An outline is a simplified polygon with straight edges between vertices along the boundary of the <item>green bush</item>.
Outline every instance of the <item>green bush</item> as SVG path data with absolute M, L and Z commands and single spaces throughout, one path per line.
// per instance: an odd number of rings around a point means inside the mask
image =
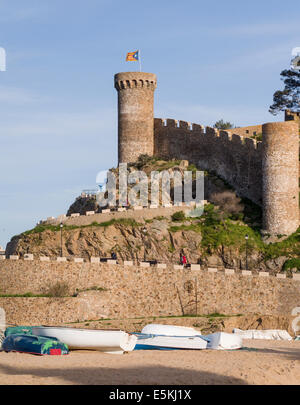
M 174 221 L 184 221 L 185 219 L 185 213 L 182 211 L 179 211 L 175 212 L 171 217 L 173 222 Z
M 153 159 L 153 157 L 152 157 L 147 154 L 141 154 L 141 156 L 140 154 L 136 163 L 136 165 L 139 170 L 148 163 L 152 161 Z
M 300 258 L 293 258 L 288 260 L 284 263 L 283 270 L 285 271 L 289 269 L 297 268 L 298 271 L 300 271 Z

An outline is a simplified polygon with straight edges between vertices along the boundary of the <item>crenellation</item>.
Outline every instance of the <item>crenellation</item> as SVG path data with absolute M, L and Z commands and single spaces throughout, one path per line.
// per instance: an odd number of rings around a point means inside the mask
M 139 88 L 143 88 L 143 87 L 155 89 L 156 87 L 156 81 L 152 80 L 150 81 L 146 79 L 138 79 L 140 80 L 132 79 L 124 79 L 122 80 L 115 80 L 115 87 L 117 91 L 129 89 Z
M 244 138 L 239 135 L 235 134 L 232 134 L 232 139 L 231 137 L 232 142 L 240 145 L 244 144 Z
M 176 128 L 178 125 L 178 121 L 174 119 L 171 119 L 167 118 L 166 121 L 166 126 L 169 128 Z
M 205 130 L 206 135 L 208 135 L 217 136 L 219 133 L 219 131 L 215 128 L 207 126 L 206 127 L 206 132 Z
M 220 134 L 220 139 L 225 140 L 227 140 L 231 141 L 232 139 L 232 135 L 231 133 L 227 131 L 222 130 L 218 133 Z
M 261 154 L 262 153 L 263 145 L 262 146 L 262 141 L 256 141 L 256 146 L 257 152 L 258 150 Z
M 186 130 L 189 130 L 190 128 L 190 123 L 189 123 L 185 121 L 179 120 L 179 128 Z
M 159 118 L 154 118 L 154 128 L 160 128 L 164 126 L 165 126 L 165 119 Z
M 249 138 L 245 138 L 244 142 L 247 147 L 256 149 L 257 147 L 257 141 L 255 139 Z
M 199 124 L 192 123 L 191 126 L 191 130 L 194 132 L 199 132 L 204 133 L 205 131 L 205 127 Z

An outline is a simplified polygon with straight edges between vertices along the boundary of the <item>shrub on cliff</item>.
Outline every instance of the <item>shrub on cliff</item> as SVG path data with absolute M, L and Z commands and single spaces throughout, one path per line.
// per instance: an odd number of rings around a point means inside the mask
M 228 190 L 229 191 L 225 191 L 218 193 L 213 193 L 210 198 L 211 202 L 219 207 L 223 214 L 223 218 L 225 216 L 231 217 L 233 219 L 241 219 L 243 218 L 243 214 L 244 207 L 242 203 L 240 198 L 236 196 L 237 195 L 233 192 Z
M 174 221 L 184 221 L 185 219 L 185 213 L 183 211 L 179 211 L 177 212 L 175 212 L 171 217 L 173 222 Z
M 139 170 L 153 159 L 152 157 L 147 154 L 141 154 L 141 156 L 140 154 L 136 163 L 136 165 Z
M 48 288 L 47 293 L 48 296 L 51 297 L 64 297 L 69 295 L 69 287 L 67 283 L 63 282 L 58 282 Z
M 300 272 L 300 258 L 293 258 L 288 260 L 284 263 L 283 270 L 285 271 L 296 268 L 298 272 L 299 270 Z

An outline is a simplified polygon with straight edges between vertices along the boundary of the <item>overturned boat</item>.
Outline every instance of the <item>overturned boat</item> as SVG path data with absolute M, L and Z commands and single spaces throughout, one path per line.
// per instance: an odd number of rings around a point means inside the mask
M 206 349 L 208 341 L 204 336 L 176 336 L 160 335 L 140 333 L 135 333 L 138 339 L 134 350 L 195 350 Z
M 70 350 L 95 350 L 107 353 L 120 354 L 134 350 L 137 340 L 137 336 L 125 332 L 120 330 L 94 329 L 96 330 L 88 329 L 83 329 L 66 327 L 44 326 L 39 326 L 35 327 L 32 327 L 32 333 L 39 336 L 54 337 L 68 346 Z
M 208 341 L 202 336 L 200 331 L 190 327 L 179 326 L 158 324 L 149 324 L 144 327 L 140 333 L 135 333 L 138 339 L 134 350 L 195 350 L 206 349 Z
M 65 355 L 69 353 L 68 346 L 60 341 L 53 337 L 48 337 L 36 336 L 28 334 L 10 334 L 5 337 L 2 343 L 2 349 L 6 352 L 17 352 L 33 354 L 42 355 Z
M 237 334 L 221 332 L 218 332 L 210 334 L 204 336 L 209 340 L 209 341 L 207 345 L 207 349 L 222 350 L 234 350 L 242 348 L 243 344 L 242 341 L 242 337 Z
M 158 335 L 177 336 L 197 336 L 201 335 L 201 331 L 195 329 L 191 327 L 179 326 L 175 325 L 159 324 L 148 324 L 142 329 L 141 333 L 148 334 Z

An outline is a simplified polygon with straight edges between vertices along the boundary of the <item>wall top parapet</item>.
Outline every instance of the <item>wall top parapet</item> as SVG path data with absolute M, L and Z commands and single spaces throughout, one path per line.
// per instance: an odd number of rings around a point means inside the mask
M 24 258 L 23 256 L 12 255 L 8 257 L 3 256 L 0 262 L 0 270 L 1 268 L 1 263 L 4 264 L 8 262 L 14 262 L 19 266 L 22 262 L 35 261 L 46 263 L 51 263 L 57 265 L 65 265 L 66 263 L 73 263 L 77 266 L 84 264 L 112 266 L 138 266 L 144 268 L 152 268 L 154 272 L 157 269 L 170 269 L 187 272 L 201 272 L 205 273 L 222 274 L 227 277 L 234 275 L 237 275 L 241 277 L 271 277 L 277 280 L 291 280 L 300 282 L 300 273 L 293 273 L 291 278 L 284 273 L 271 273 L 263 271 L 253 270 L 246 270 L 234 268 L 227 269 L 223 267 L 205 268 L 198 264 L 190 264 L 185 267 L 172 263 L 165 263 L 154 261 L 136 261 L 136 260 L 120 262 L 119 260 L 114 260 L 110 258 L 92 257 L 89 259 L 74 257 L 55 257 L 41 256 L 37 257 L 32 254 L 26 254 Z
M 121 72 L 114 75 L 114 83 L 116 90 L 120 90 L 134 88 L 148 88 L 155 89 L 157 85 L 157 80 L 156 75 L 152 73 L 140 72 Z
M 233 143 L 242 144 L 255 149 L 260 149 L 262 142 L 248 136 L 244 136 L 240 134 L 235 134 L 234 129 L 230 130 L 219 130 L 213 127 L 197 124 L 185 121 L 172 119 L 154 118 L 154 128 L 159 130 L 159 128 L 172 131 L 173 130 L 178 130 L 179 132 L 183 130 L 185 134 L 196 135 L 202 135 L 211 136 L 225 140 L 231 141 Z

